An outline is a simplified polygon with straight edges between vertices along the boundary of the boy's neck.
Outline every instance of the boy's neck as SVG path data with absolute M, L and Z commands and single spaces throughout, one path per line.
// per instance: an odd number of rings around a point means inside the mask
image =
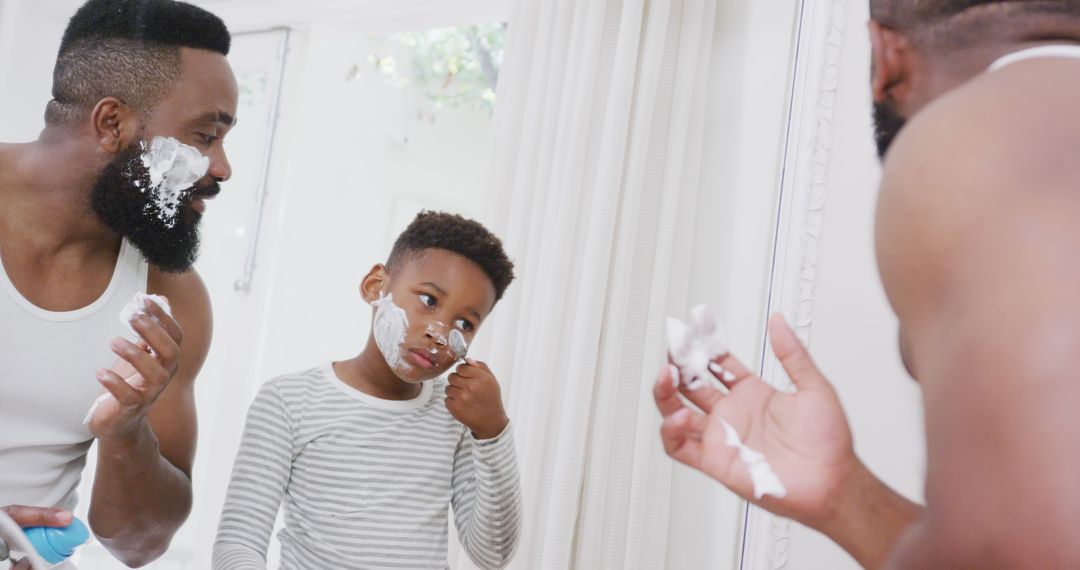
M 398 378 L 390 368 L 373 340 L 369 339 L 368 345 L 359 355 L 351 359 L 335 363 L 334 368 L 336 373 L 341 380 L 350 386 L 376 398 L 391 400 L 408 400 L 418 397 L 422 390 L 422 384 L 407 383 Z

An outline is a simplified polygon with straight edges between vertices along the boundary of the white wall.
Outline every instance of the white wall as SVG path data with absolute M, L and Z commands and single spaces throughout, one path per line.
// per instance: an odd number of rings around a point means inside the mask
M 42 128 L 45 106 L 49 99 L 53 65 L 64 27 L 78 5 L 74 0 L 0 0 L 0 86 L 0 104 L 17 112 L 8 113 L 0 127 L 0 134 L 5 142 L 23 142 L 35 139 Z

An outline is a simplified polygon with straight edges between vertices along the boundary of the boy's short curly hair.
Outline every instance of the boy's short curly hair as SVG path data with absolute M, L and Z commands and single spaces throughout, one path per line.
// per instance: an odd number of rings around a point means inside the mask
M 886 25 L 908 29 L 923 27 L 956 17 L 989 10 L 997 10 L 999 16 L 1004 17 L 1022 14 L 1032 15 L 1037 14 L 1067 16 L 1075 16 L 1080 10 L 1080 4 L 1075 0 L 869 0 L 871 18 Z
M 505 252 L 501 240 L 476 221 L 445 212 L 422 211 L 397 238 L 386 263 L 387 268 L 392 272 L 412 256 L 429 249 L 443 249 L 462 256 L 478 265 L 490 279 L 496 291 L 496 302 L 500 300 L 514 278 L 514 265 Z

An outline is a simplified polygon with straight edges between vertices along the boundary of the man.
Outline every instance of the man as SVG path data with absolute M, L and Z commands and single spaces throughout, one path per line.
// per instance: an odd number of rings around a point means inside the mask
M 86 452 L 95 437 L 100 445 L 88 521 L 99 541 L 128 566 L 142 566 L 162 555 L 192 507 L 191 472 L 197 438 L 193 383 L 207 355 L 212 329 L 209 295 L 192 265 L 197 255 L 199 219 L 207 204 L 231 173 L 221 142 L 234 123 L 239 89 L 226 59 L 231 37 L 220 19 L 197 7 L 169 0 L 90 0 L 74 15 L 63 37 L 54 73 L 53 96 L 46 109 L 46 125 L 38 140 L 25 144 L 0 144 L 0 425 L 0 503 L 21 526 L 68 524 Z M 157 164 L 149 154 L 156 141 L 171 140 L 196 149 L 206 174 L 164 200 Z M 132 323 L 138 337 L 126 335 L 118 315 L 136 291 L 167 297 L 173 316 L 151 302 Z M 109 395 L 87 415 L 101 394 Z
M 664 418 L 662 436 L 669 455 L 708 474 L 751 501 L 752 487 L 746 468 L 726 444 L 720 418 L 732 423 L 748 446 L 763 452 L 789 491 L 784 498 L 767 497 L 754 503 L 826 533 L 866 568 L 1080 568 L 1080 441 L 1075 435 L 1080 428 L 1080 383 L 1074 378 L 1080 346 L 1080 262 L 1080 113 L 1080 3 L 1076 1 L 871 0 L 872 84 L 879 149 L 885 161 L 875 229 L 879 272 L 901 326 L 901 350 L 906 366 L 923 388 L 928 456 L 925 507 L 911 503 L 883 485 L 855 457 L 849 430 L 835 393 L 781 318 L 770 320 L 772 346 L 798 390 L 793 394 L 773 392 L 730 355 L 719 363 L 736 377 L 724 382 L 731 393 L 710 389 L 682 393 L 706 414 L 684 407 L 667 371 L 662 373 L 653 393 Z

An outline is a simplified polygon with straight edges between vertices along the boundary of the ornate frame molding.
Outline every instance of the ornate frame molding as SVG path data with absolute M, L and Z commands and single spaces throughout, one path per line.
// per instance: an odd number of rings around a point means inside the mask
M 793 73 L 772 267 L 769 285 L 768 313 L 781 311 L 789 320 L 804 343 L 808 341 L 814 316 L 814 300 L 818 258 L 818 244 L 822 223 L 831 152 L 832 128 L 846 27 L 847 0 L 802 0 L 793 65 Z M 790 520 L 775 516 L 760 508 L 747 504 L 743 528 L 740 562 L 740 570 L 781 570 L 789 564 Z M 781 389 L 790 389 L 791 383 L 771 351 L 765 348 L 761 365 L 762 378 Z

